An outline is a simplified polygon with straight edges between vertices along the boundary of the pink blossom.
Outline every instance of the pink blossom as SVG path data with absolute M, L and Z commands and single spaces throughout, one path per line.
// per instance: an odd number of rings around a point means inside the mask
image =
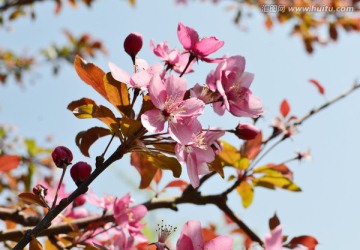
M 180 237 L 177 242 L 176 250 L 214 250 L 231 250 L 233 247 L 233 239 L 228 236 L 219 236 L 209 241 L 204 243 L 204 239 L 201 230 L 201 225 L 199 221 L 195 220 L 191 220 L 186 222 L 182 229 Z
M 201 125 L 196 119 L 192 125 L 192 131 L 194 131 L 191 139 L 192 140 L 185 144 L 176 143 L 175 152 L 178 160 L 182 163 L 186 163 L 188 175 L 189 175 L 191 185 L 195 188 L 199 185 L 199 175 L 203 175 L 210 172 L 208 165 L 210 163 L 215 159 L 215 152 L 213 146 L 217 146 L 216 140 L 220 137 L 226 132 L 222 131 L 213 131 L 209 130 L 205 131 L 202 131 Z
M 193 57 L 200 60 L 208 62 L 220 62 L 224 58 L 220 58 L 212 59 L 206 57 L 215 52 L 219 49 L 224 45 L 224 41 L 219 41 L 216 37 L 212 36 L 212 37 L 200 39 L 198 34 L 195 30 L 190 27 L 184 25 L 180 22 L 178 25 L 177 33 L 179 41 L 183 46 L 190 54 Z
M 151 40 L 150 45 L 151 49 L 154 53 L 157 56 L 163 59 L 167 68 L 167 69 L 171 69 L 178 73 L 182 73 L 185 69 L 187 62 L 188 64 L 189 58 L 189 54 L 187 53 L 182 52 L 182 53 L 175 49 L 170 50 L 168 46 L 168 45 L 167 41 L 157 44 L 155 48 L 154 43 L 154 42 L 155 41 Z M 193 63 L 192 61 L 191 63 L 187 69 L 186 69 L 185 73 L 188 73 L 193 72 L 192 67 L 191 67 Z
M 122 229 L 118 235 L 117 235 L 113 245 L 109 246 L 108 249 L 111 250 L 130 250 L 134 249 L 133 246 L 134 242 L 134 238 L 132 236 L 128 236 L 128 238 L 123 230 Z
M 177 227 L 173 227 L 170 225 L 163 225 L 163 220 L 161 224 L 158 224 L 158 229 L 156 230 L 158 235 L 158 241 L 150 244 L 148 245 L 155 245 L 157 250 L 169 250 L 169 249 L 166 244 L 166 240 L 167 240 L 169 236 L 177 230 Z
M 235 116 L 256 117 L 260 115 L 263 111 L 261 102 L 259 98 L 253 95 L 249 88 L 254 77 L 254 75 L 244 71 L 245 67 L 245 58 L 241 56 L 233 56 L 219 63 L 216 69 L 209 74 L 206 81 L 210 89 L 219 93 L 222 97 L 220 101 L 213 103 L 214 111 L 220 115 L 223 115 L 226 109 Z
M 149 66 L 145 60 L 136 58 L 136 65 L 137 69 L 136 73 L 130 76 L 130 74 L 113 63 L 109 61 L 109 65 L 111 72 L 112 77 L 116 80 L 125 83 L 131 87 L 143 90 L 147 90 L 150 80 L 154 74 L 158 74 L 163 77 L 165 74 L 163 67 L 159 62 L 151 66 Z
M 89 203 L 93 204 L 101 208 L 106 211 L 112 211 L 113 209 L 114 204 L 115 200 L 115 197 L 110 195 L 105 195 L 102 197 L 101 198 L 96 195 L 91 189 L 89 192 L 88 191 L 90 197 L 87 199 Z
M 138 205 L 134 207 L 130 208 L 130 205 L 133 201 L 130 196 L 130 194 L 127 194 L 121 198 L 116 200 L 113 207 L 114 215 L 115 220 L 118 226 L 128 230 L 129 234 L 133 237 L 139 242 L 143 242 L 147 241 L 141 232 L 141 230 L 145 225 L 139 222 L 145 215 L 146 215 L 147 211 L 146 207 L 142 205 Z
M 203 113 L 204 103 L 200 100 L 196 98 L 192 98 L 185 100 L 183 100 L 186 90 L 186 80 L 177 76 L 172 75 L 163 81 L 158 75 L 155 75 L 150 82 L 149 87 L 149 92 L 152 102 L 157 109 L 150 110 L 144 113 L 141 117 L 142 125 L 149 131 L 155 133 L 163 131 L 166 120 L 169 124 L 168 130 L 173 139 L 179 142 L 185 143 L 190 140 L 192 133 L 188 125 L 198 116 Z

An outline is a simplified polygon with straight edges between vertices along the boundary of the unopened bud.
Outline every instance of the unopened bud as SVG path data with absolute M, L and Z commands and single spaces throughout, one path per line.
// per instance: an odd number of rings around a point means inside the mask
M 32 190 L 34 194 L 40 196 L 45 197 L 47 194 L 47 188 L 46 188 L 42 185 L 41 184 L 37 184 Z
M 57 146 L 52 153 L 52 158 L 55 164 L 58 168 L 62 168 L 65 166 L 70 165 L 72 160 L 73 160 L 73 156 L 71 150 L 64 146 Z
M 260 132 L 254 125 L 250 124 L 240 124 L 236 127 L 235 131 L 235 135 L 241 139 L 246 140 L 251 140 L 255 138 L 258 134 Z
M 74 199 L 73 204 L 74 207 L 82 206 L 86 201 L 86 196 L 87 195 L 83 194 Z
M 136 54 L 141 50 L 143 43 L 143 39 L 141 34 L 133 32 L 134 33 L 131 33 L 125 38 L 124 43 L 124 48 L 126 53 L 130 55 L 134 62 Z
M 92 169 L 90 165 L 88 163 L 84 162 L 79 162 L 75 164 L 74 164 L 71 169 L 70 172 L 72 178 L 77 186 L 79 186 L 91 173 Z

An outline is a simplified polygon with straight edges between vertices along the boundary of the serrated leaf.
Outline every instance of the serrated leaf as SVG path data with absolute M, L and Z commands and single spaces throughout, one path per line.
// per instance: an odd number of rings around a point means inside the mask
M 293 182 L 287 178 L 282 176 L 270 176 L 266 175 L 259 178 L 257 178 L 253 180 L 254 186 L 263 186 L 263 183 L 267 183 L 276 187 L 290 191 L 292 191 L 296 192 L 301 191 L 301 188 L 299 187 Z M 261 185 L 257 185 L 260 181 Z
M 150 185 L 150 183 L 154 177 L 156 172 L 158 168 L 165 170 L 171 170 L 174 177 L 179 177 L 181 174 L 181 166 L 176 158 L 166 156 L 160 153 L 142 152 L 131 152 L 131 165 L 135 167 L 141 176 L 140 188 L 143 189 Z
M 231 166 L 236 167 L 238 163 L 238 162 L 241 158 L 241 155 L 239 151 L 235 147 L 228 143 L 224 141 L 221 141 L 222 145 L 222 150 L 218 155 L 222 161 L 225 167 L 226 166 Z
M 246 181 L 242 181 L 239 186 L 237 186 L 236 190 L 241 197 L 242 199 L 242 204 L 244 208 L 246 208 L 250 206 L 253 200 L 254 194 L 254 190 L 252 185 Z
M 18 197 L 24 201 L 25 202 L 29 204 L 36 204 L 46 208 L 47 207 L 45 203 L 39 198 L 40 197 L 34 194 L 35 193 L 28 192 L 24 192 L 19 194 L 18 193 Z
M 121 131 L 124 136 L 129 137 L 133 135 L 137 132 L 139 131 L 142 126 L 142 125 L 141 121 L 135 120 L 125 117 L 120 119 L 120 127 Z
M 34 237 L 32 237 L 32 238 L 29 245 L 29 250 L 42 250 L 43 248 L 40 242 Z
M 99 127 L 93 127 L 85 131 L 83 131 L 77 134 L 76 139 L 76 144 L 79 148 L 81 152 L 84 156 L 90 157 L 89 153 L 89 149 L 94 142 L 100 138 L 111 134 L 110 130 L 105 128 Z
M 285 99 L 284 99 L 281 104 L 280 107 L 280 111 L 281 115 L 285 118 L 288 114 L 290 111 L 290 106 L 287 100 Z
M 111 74 L 112 73 L 107 73 L 104 77 L 103 81 L 107 97 L 109 102 L 115 106 L 123 116 L 128 117 L 130 117 L 131 113 L 130 96 L 129 98 L 128 88 L 126 84 L 118 81 L 113 78 Z
M 0 156 L 0 172 L 4 172 L 9 171 L 18 167 L 20 163 L 21 159 L 19 156 L 15 155 L 2 155 L 4 156 Z
M 92 63 L 88 63 L 83 59 L 80 56 L 76 55 L 74 62 L 74 66 L 77 73 L 82 80 L 86 83 L 91 86 L 100 94 L 106 99 L 108 100 L 108 99 L 103 81 L 103 78 L 105 74 L 105 72 L 103 71 L 98 67 Z

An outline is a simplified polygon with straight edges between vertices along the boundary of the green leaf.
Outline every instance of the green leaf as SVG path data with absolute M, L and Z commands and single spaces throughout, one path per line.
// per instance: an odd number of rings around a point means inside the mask
M 115 106 L 123 116 L 128 117 L 130 117 L 131 113 L 130 96 L 129 98 L 128 88 L 126 84 L 118 81 L 113 78 L 111 74 L 112 73 L 108 73 L 104 76 L 103 80 L 106 93 L 109 102 Z
M 177 178 L 181 175 L 181 166 L 177 159 L 172 157 L 169 157 L 163 154 L 159 153 L 155 153 L 142 151 L 143 152 L 131 152 L 131 165 L 135 167 L 141 176 L 140 188 L 147 188 L 154 177 L 156 173 L 158 168 L 165 170 L 170 170 L 173 172 L 173 176 Z
M 241 196 L 242 200 L 242 204 L 244 208 L 246 208 L 250 206 L 253 200 L 254 194 L 254 192 L 253 185 L 249 183 L 246 181 L 242 181 L 238 187 L 236 189 L 239 195 Z
M 254 179 L 253 182 L 254 186 L 263 186 L 264 188 L 264 184 L 269 184 L 270 187 L 273 186 L 287 190 L 296 192 L 301 191 L 301 188 L 297 186 L 297 185 L 287 178 L 283 176 L 270 176 L 266 175 L 259 178 Z
M 85 131 L 80 132 L 76 137 L 76 144 L 79 148 L 81 152 L 84 156 L 90 157 L 89 153 L 89 149 L 94 142 L 100 138 L 111 134 L 110 130 L 105 128 L 99 127 L 93 127 Z

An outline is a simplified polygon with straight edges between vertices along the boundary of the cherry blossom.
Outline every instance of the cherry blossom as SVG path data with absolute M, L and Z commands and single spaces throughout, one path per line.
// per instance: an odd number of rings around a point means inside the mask
M 223 46 L 224 42 L 219 40 L 214 36 L 207 38 L 200 39 L 198 33 L 192 28 L 184 25 L 183 23 L 179 22 L 177 32 L 178 38 L 181 44 L 183 45 L 184 49 L 188 51 L 193 58 L 199 59 L 206 62 L 220 62 L 224 58 L 220 58 L 212 59 L 206 57 L 215 52 Z
M 222 250 L 233 250 L 233 239 L 228 236 L 219 236 L 205 243 L 201 230 L 201 225 L 199 221 L 195 220 L 190 220 L 185 223 L 182 229 L 180 237 L 177 242 L 176 250 L 217 250 L 221 249 Z
M 195 118 L 203 113 L 204 106 L 205 104 L 200 100 L 196 98 L 190 98 L 186 100 L 183 100 L 186 90 L 186 80 L 177 76 L 172 75 L 163 81 L 158 75 L 155 75 L 150 82 L 149 87 L 149 92 L 152 102 L 157 109 L 150 110 L 144 113 L 141 117 L 142 125 L 149 131 L 155 133 L 163 131 L 166 120 L 169 124 L 168 132 L 169 131 L 171 137 L 178 142 L 185 143 L 189 141 L 192 135 L 192 131 L 189 126 Z
M 261 102 L 259 98 L 253 95 L 249 88 L 254 77 L 254 75 L 244 71 L 245 67 L 245 58 L 241 56 L 233 56 L 219 63 L 216 69 L 210 72 L 206 81 L 210 89 L 219 93 L 222 98 L 213 104 L 214 110 L 218 115 L 223 115 L 226 109 L 235 116 L 258 117 L 263 111 Z
M 219 130 L 221 131 L 213 131 L 209 130 L 203 131 L 199 122 L 195 120 L 192 125 L 193 134 L 191 140 L 187 144 L 183 144 L 177 143 L 175 151 L 177 158 L 181 163 L 185 163 L 187 167 L 187 171 L 189 176 L 191 185 L 195 188 L 199 185 L 199 175 L 203 175 L 210 172 L 208 165 L 210 163 L 215 159 L 215 152 L 213 146 L 215 146 L 215 151 L 217 146 L 216 140 L 222 136 L 226 132 Z
M 133 201 L 130 196 L 130 194 L 127 194 L 121 198 L 116 200 L 113 207 L 115 222 L 116 220 L 117 225 L 124 229 L 127 229 L 130 235 L 140 242 L 144 242 L 147 241 L 143 234 L 142 235 L 141 230 L 145 225 L 139 222 L 147 213 L 146 207 L 142 205 L 138 205 L 131 208 L 129 206 Z
M 109 61 L 109 65 L 111 72 L 112 77 L 116 80 L 125 83 L 131 87 L 143 90 L 147 90 L 149 83 L 151 79 L 154 74 L 158 74 L 163 77 L 165 74 L 163 67 L 159 62 L 151 66 L 144 60 L 137 58 L 136 61 L 136 66 L 137 68 L 136 73 L 130 76 L 130 74 L 113 63 Z

